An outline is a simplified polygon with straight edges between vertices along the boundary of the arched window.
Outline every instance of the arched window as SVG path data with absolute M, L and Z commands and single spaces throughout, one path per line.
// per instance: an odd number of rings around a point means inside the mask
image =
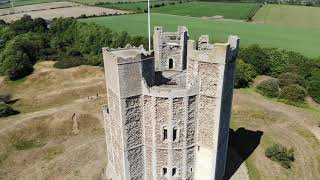
M 173 67 L 173 59 L 171 57 L 169 60 L 169 69 L 172 69 Z
M 175 127 L 173 129 L 173 141 L 176 141 L 178 137 L 178 129 L 179 128 Z
M 166 169 L 168 168 L 162 168 L 162 176 L 165 176 L 166 175 L 168 170 Z
M 162 170 L 162 174 L 164 177 L 167 173 L 167 168 L 164 167 Z
M 172 176 L 175 176 L 176 174 L 176 168 L 173 168 L 172 171 Z
M 167 126 L 163 127 L 163 137 L 162 135 L 163 139 L 162 137 L 163 141 L 167 140 L 168 136 L 168 134 L 167 127 L 165 127 Z

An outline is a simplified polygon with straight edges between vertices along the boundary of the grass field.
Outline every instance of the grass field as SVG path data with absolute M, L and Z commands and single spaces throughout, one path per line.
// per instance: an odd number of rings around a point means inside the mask
M 270 24 L 278 24 L 294 26 L 311 27 L 320 27 L 320 8 L 318 7 L 297 6 L 287 5 L 275 5 L 269 4 L 271 5 L 264 5 L 256 14 L 253 18 L 254 22 Z
M 302 53 L 307 56 L 312 57 L 316 57 L 320 56 L 319 47 L 314 45 L 320 44 L 320 39 L 315 37 L 320 37 L 320 29 L 314 28 L 310 28 L 296 27 L 294 28 L 286 26 L 262 24 L 258 24 L 242 22 L 236 22 L 204 19 L 198 18 L 153 13 L 151 17 L 152 25 L 155 26 L 162 26 L 169 31 L 175 31 L 178 25 L 182 25 L 187 26 L 192 39 L 197 39 L 202 34 L 207 34 L 216 42 L 224 42 L 227 40 L 227 36 L 231 34 L 239 35 L 241 39 L 241 48 L 255 43 L 267 47 L 277 47 Z M 132 34 L 139 35 L 146 35 L 147 31 L 147 18 L 146 14 L 136 14 L 134 15 L 130 15 L 106 17 L 102 17 L 83 19 L 80 21 L 87 22 L 93 22 L 110 28 L 117 31 L 127 31 Z
M 16 6 L 20 6 L 27 5 L 36 4 L 43 3 L 52 2 L 63 1 L 61 0 L 14 0 L 13 3 L 14 1 L 13 5 Z M 0 8 L 6 8 L 11 7 L 11 4 L 7 3 L 3 3 L 5 4 L 0 4 Z

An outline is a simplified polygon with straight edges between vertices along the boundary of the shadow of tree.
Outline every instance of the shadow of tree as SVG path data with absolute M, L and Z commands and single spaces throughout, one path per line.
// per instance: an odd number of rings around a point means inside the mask
M 229 134 L 229 138 L 228 149 L 226 166 L 224 178 L 226 180 L 231 178 L 241 165 L 254 151 L 260 143 L 261 138 L 263 134 L 263 132 L 258 130 L 259 131 L 254 131 L 248 130 L 244 128 L 240 128 L 235 131 L 232 129 L 230 129 Z

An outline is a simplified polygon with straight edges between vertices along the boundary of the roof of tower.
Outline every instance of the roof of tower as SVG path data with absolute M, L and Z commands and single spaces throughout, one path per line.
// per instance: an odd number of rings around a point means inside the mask
M 144 49 L 142 45 L 138 47 L 131 46 L 130 43 L 123 48 L 111 49 L 107 49 L 107 51 L 108 51 L 114 55 L 114 56 L 124 58 L 124 59 L 129 58 L 133 58 L 137 56 L 137 55 L 144 54 L 146 56 L 150 54 Z

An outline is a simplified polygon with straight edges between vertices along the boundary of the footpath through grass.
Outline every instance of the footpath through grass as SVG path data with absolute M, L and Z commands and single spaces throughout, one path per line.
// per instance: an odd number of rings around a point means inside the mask
M 310 57 L 316 57 L 320 56 L 319 46 L 315 46 L 320 43 L 320 32 L 320 28 L 289 27 L 287 26 L 260 24 L 241 22 L 236 22 L 217 20 L 213 20 L 191 17 L 161 14 L 153 13 L 151 17 L 152 26 L 163 26 L 166 31 L 176 31 L 177 26 L 185 26 L 189 29 L 189 33 L 192 39 L 198 39 L 201 34 L 208 34 L 211 40 L 218 42 L 225 42 L 230 34 L 239 35 L 241 39 L 241 48 L 252 44 L 258 44 L 264 47 L 275 47 L 298 52 Z M 133 35 L 142 35 L 147 36 L 147 14 L 136 14 L 132 15 L 115 16 L 103 17 L 98 17 L 79 20 L 85 22 L 93 22 L 110 28 L 117 31 L 127 31 Z
M 273 24 L 277 24 L 294 26 L 305 27 L 316 27 L 320 28 L 320 7 L 295 6 L 291 5 L 282 5 L 271 4 L 267 5 L 264 5 L 256 14 L 253 18 L 254 22 L 260 23 Z

